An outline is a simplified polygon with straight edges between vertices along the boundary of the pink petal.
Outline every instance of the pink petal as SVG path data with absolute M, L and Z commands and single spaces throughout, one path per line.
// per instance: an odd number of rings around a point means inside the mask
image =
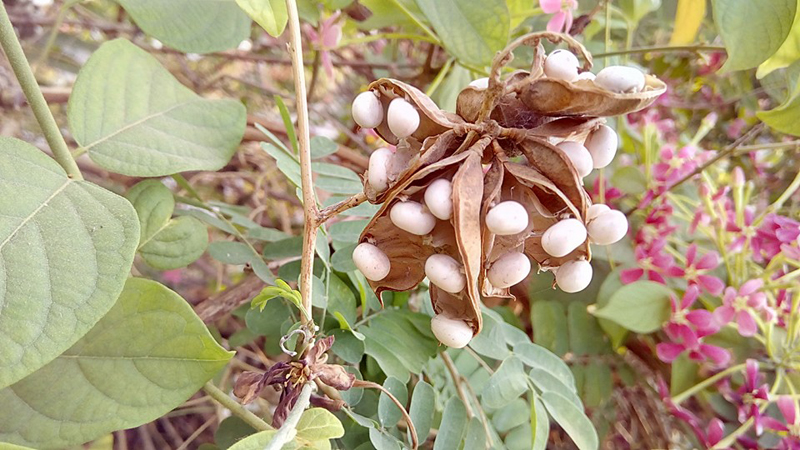
M 560 11 L 562 6 L 562 0 L 539 0 L 539 4 L 545 14 L 552 14 Z
M 757 361 L 753 359 L 746 359 L 745 383 L 748 391 L 752 391 L 755 387 L 758 381 L 759 371 L 759 366 Z
M 695 286 L 689 286 L 686 291 L 681 302 L 681 309 L 685 309 L 689 307 L 694 304 L 697 299 L 699 295 L 699 289 Z
M 712 252 L 703 256 L 698 262 L 696 266 L 697 269 L 705 270 L 709 270 L 715 268 L 719 265 L 719 257 L 716 252 Z
M 722 293 L 725 286 L 724 282 L 718 278 L 713 276 L 707 275 L 699 275 L 697 280 L 700 285 L 707 291 L 712 295 L 718 296 Z
M 566 19 L 566 14 L 562 11 L 558 11 L 560 12 L 555 13 L 548 23 L 546 27 L 548 31 L 553 32 L 561 32 L 564 26 Z
M 685 270 L 677 266 L 672 266 L 667 269 L 665 273 L 666 273 L 666 275 L 670 277 L 681 278 L 685 277 L 686 273 Z
M 663 361 L 667 363 L 671 363 L 684 351 L 684 347 L 678 344 L 670 343 L 659 343 L 656 347 L 658 358 Z
M 572 10 L 568 10 L 565 12 L 566 18 L 566 19 L 564 27 L 564 31 L 565 33 L 569 33 L 572 27 L 573 21 L 573 19 Z
M 732 287 L 728 287 L 725 291 L 724 293 L 723 302 L 725 305 L 731 306 L 737 295 L 736 290 Z
M 693 265 L 697 252 L 697 247 L 695 244 L 691 244 L 687 249 L 686 258 L 686 265 L 689 266 Z
M 333 66 L 331 58 L 329 51 L 321 51 L 321 64 L 325 70 L 326 74 L 329 78 L 332 78 L 334 73 L 333 70 Z
M 713 446 L 721 440 L 723 436 L 724 430 L 723 422 L 719 418 L 715 418 L 710 421 L 708 426 L 707 443 L 709 447 Z
M 778 420 L 772 417 L 765 416 L 761 418 L 765 427 L 771 430 L 777 431 L 781 431 L 785 432 L 789 431 L 788 427 L 784 424 Z
M 629 284 L 634 282 L 640 279 L 644 274 L 644 270 L 639 268 L 633 269 L 625 269 L 620 272 L 620 279 L 623 284 Z
M 747 302 L 748 306 L 749 306 L 757 310 L 763 309 L 766 305 L 767 299 L 766 294 L 762 293 L 755 293 L 750 295 Z
M 699 329 L 708 329 L 715 325 L 714 322 L 713 315 L 709 311 L 701 309 L 697 309 L 689 312 L 686 316 L 687 320 L 694 325 Z
M 739 334 L 745 337 L 749 337 L 755 335 L 757 329 L 757 325 L 754 319 L 750 313 L 746 311 L 739 311 L 737 314 L 737 321 Z
M 727 305 L 724 305 L 717 308 L 713 311 L 713 316 L 718 325 L 722 326 L 728 324 L 733 319 L 735 311 L 732 307 Z
M 719 366 L 723 366 L 727 365 L 730 360 L 731 356 L 727 350 L 720 347 L 708 344 L 700 344 L 700 351 L 707 357 L 713 361 L 715 365 Z
M 658 282 L 656 283 L 666 284 L 666 281 L 662 275 L 657 272 L 653 271 L 648 271 L 648 279 L 651 281 Z
M 794 401 L 790 397 L 786 396 L 780 396 L 777 401 L 778 407 L 786 420 L 788 424 L 795 424 L 796 418 L 796 410 Z
M 763 281 L 760 279 L 755 279 L 745 282 L 739 289 L 739 295 L 744 296 L 750 295 L 751 293 L 755 292 L 763 286 Z

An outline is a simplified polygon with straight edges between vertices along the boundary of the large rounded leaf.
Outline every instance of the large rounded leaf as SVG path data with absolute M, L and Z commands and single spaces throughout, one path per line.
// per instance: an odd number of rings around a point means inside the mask
M 246 124 L 246 110 L 240 102 L 229 99 L 203 99 L 177 81 L 155 58 L 126 40 L 118 39 L 103 44 L 80 71 L 68 105 L 68 117 L 71 130 L 76 140 L 97 164 L 111 171 L 132 176 L 163 176 L 190 170 L 219 170 L 230 160 L 243 135 Z
M 16 139 L 0 138 L 0 388 L 6 387 L 45 365 L 77 341 L 111 308 L 122 289 L 129 272 L 139 237 L 139 227 L 135 211 L 127 200 L 88 182 L 71 180 L 57 163 L 34 147 Z
M 92 440 L 113 430 L 135 427 L 155 419 L 179 405 L 193 394 L 225 365 L 232 355 L 217 344 L 205 326 L 185 300 L 162 285 L 149 280 L 130 278 L 114 307 L 79 341 L 62 355 L 26 378 L 0 392 L 0 440 L 40 448 L 66 447 Z

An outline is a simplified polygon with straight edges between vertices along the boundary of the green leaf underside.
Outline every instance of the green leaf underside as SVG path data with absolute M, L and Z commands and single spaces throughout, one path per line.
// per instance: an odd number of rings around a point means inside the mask
M 8 386 L 45 365 L 77 341 L 111 308 L 122 289 L 131 265 L 139 236 L 139 227 L 135 212 L 127 200 L 88 182 L 70 180 L 58 164 L 33 146 L 15 139 L 0 137 L 0 269 L 0 388 Z
M 80 71 L 68 105 L 68 117 L 71 130 L 77 142 L 87 151 L 94 162 L 108 170 L 130 176 L 163 176 L 190 170 L 218 170 L 228 162 L 242 138 L 246 123 L 246 110 L 240 102 L 229 99 L 203 99 L 181 84 L 153 57 L 126 40 L 118 39 L 102 44 Z
M 593 312 L 595 316 L 610 320 L 632 331 L 640 333 L 648 333 L 658 330 L 669 317 L 670 313 L 670 301 L 671 289 L 659 283 L 648 281 L 638 281 L 624 286 L 614 293 L 606 305 Z
M 322 408 L 312 408 L 305 411 L 300 418 L 296 428 L 298 438 L 310 441 L 316 441 L 340 438 L 344 435 L 344 429 L 339 419 L 326 409 Z
M 581 450 L 594 450 L 598 448 L 598 437 L 594 427 L 582 409 L 578 408 L 574 404 L 564 397 L 554 392 L 546 392 L 542 394 L 541 399 L 550 416 L 564 429 L 576 445 Z
M 760 111 L 756 113 L 757 117 L 771 127 L 779 131 L 797 136 L 800 136 L 800 123 L 797 119 L 800 112 L 800 83 L 794 90 L 784 103 L 769 111 Z
M 178 50 L 189 53 L 206 53 L 231 49 L 237 47 L 240 42 L 249 37 L 251 21 L 245 12 L 241 10 L 234 0 L 116 0 L 128 12 L 139 27 L 147 34 Z
M 255 21 L 269 34 L 274 37 L 280 36 L 286 27 L 288 19 L 288 15 L 285 0 L 236 0 L 236 3 Z
M 159 417 L 179 405 L 193 394 L 225 365 L 232 355 L 217 344 L 203 323 L 184 299 L 164 286 L 150 280 L 130 278 L 116 304 L 82 339 L 56 359 L 29 376 L 0 392 L 0 440 L 40 448 L 54 448 L 83 443 L 114 430 L 136 427 Z
M 368 327 L 359 327 L 358 331 L 366 335 L 365 346 L 365 353 L 373 357 L 378 363 L 387 376 L 394 377 L 404 383 L 408 382 L 410 378 L 410 373 L 420 373 L 424 365 L 436 352 L 438 348 L 438 343 L 433 336 L 428 325 L 429 319 L 426 315 L 405 311 L 391 311 L 378 316 L 371 320 Z M 420 322 L 424 320 L 427 330 L 415 325 L 415 321 Z

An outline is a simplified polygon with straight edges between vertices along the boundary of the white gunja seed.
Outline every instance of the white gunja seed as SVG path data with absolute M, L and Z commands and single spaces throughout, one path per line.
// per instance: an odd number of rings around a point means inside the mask
M 618 145 L 618 137 L 615 131 L 606 125 L 602 125 L 589 135 L 584 144 L 591 156 L 594 168 L 599 169 L 605 167 L 611 163 L 616 153 Z
M 596 79 L 596 75 L 591 72 L 587 71 L 583 72 L 578 75 L 577 80 L 588 80 L 592 81 Z
M 571 141 L 563 141 L 557 145 L 568 157 L 573 164 L 581 178 L 585 177 L 591 173 L 593 166 L 592 158 L 590 153 L 582 144 Z
M 390 130 L 394 135 L 401 139 L 409 136 L 415 132 L 419 126 L 420 122 L 420 117 L 416 108 L 404 99 L 400 98 L 393 99 L 388 107 L 387 116 L 387 123 Z
M 578 219 L 570 218 L 558 222 L 547 229 L 542 236 L 541 243 L 543 248 L 547 254 L 556 257 L 562 257 L 567 255 L 580 246 L 587 239 L 587 231 L 583 224 Z
M 611 209 L 608 206 L 604 204 L 597 203 L 590 206 L 587 211 L 586 216 L 586 223 L 589 223 L 602 213 Z
M 382 105 L 376 93 L 372 91 L 367 91 L 358 95 L 354 100 L 352 104 L 352 115 L 355 122 L 362 128 L 376 128 L 383 120 L 384 114 Z
M 564 292 L 571 293 L 579 292 L 585 289 L 591 282 L 593 274 L 593 270 L 591 264 L 585 260 L 575 260 L 566 262 L 559 267 L 556 272 L 556 283 Z
M 487 277 L 491 284 L 498 288 L 506 288 L 514 285 L 525 279 L 530 272 L 531 268 L 531 263 L 528 257 L 524 253 L 512 251 L 503 255 L 494 262 L 487 272 Z
M 491 232 L 497 235 L 512 235 L 517 234 L 525 230 L 528 225 L 528 212 L 521 204 L 515 201 L 504 201 L 492 207 L 488 212 L 486 216 L 486 225 Z
M 578 78 L 578 72 L 580 64 L 577 58 L 574 54 L 566 50 L 560 49 L 554 51 L 547 56 L 544 63 L 544 73 L 549 78 L 559 79 L 571 82 Z
M 599 86 L 613 92 L 622 93 L 633 93 L 640 92 L 645 87 L 645 78 L 643 73 L 635 68 L 623 66 L 610 66 L 601 70 L 596 76 L 595 83 Z
M 432 231 L 436 223 L 436 218 L 419 203 L 414 201 L 406 201 L 395 204 L 390 211 L 390 219 L 394 225 L 403 230 L 416 235 L 426 235 Z
M 434 254 L 427 259 L 425 265 L 425 274 L 432 283 L 441 289 L 449 293 L 455 294 L 462 291 L 466 285 L 466 278 L 461 264 L 453 258 L 447 255 L 441 254 Z
M 425 203 L 430 212 L 437 218 L 441 220 L 450 220 L 453 211 L 452 192 L 452 183 L 446 179 L 437 179 L 428 186 L 425 192 L 424 197 Z
M 468 85 L 477 89 L 488 89 L 489 79 L 488 77 L 483 77 L 485 78 L 480 78 L 472 81 Z
M 627 232 L 628 228 L 628 222 L 626 217 L 621 211 L 615 210 L 610 210 L 599 213 L 588 225 L 588 232 L 591 242 L 600 245 L 609 245 L 617 242 L 623 238 Z
M 456 348 L 463 348 L 469 343 L 473 336 L 473 330 L 464 320 L 450 317 L 444 314 L 439 314 L 431 319 L 431 329 L 437 339 L 443 344 L 449 347 Z
M 360 272 L 370 281 L 378 281 L 384 279 L 389 273 L 391 265 L 388 257 L 379 247 L 367 242 L 357 245 L 353 252 L 353 261 Z
M 380 148 L 372 153 L 369 158 L 368 177 L 368 183 L 376 191 L 381 192 L 387 189 L 389 181 L 388 170 L 388 166 L 393 154 L 391 150 L 387 148 Z

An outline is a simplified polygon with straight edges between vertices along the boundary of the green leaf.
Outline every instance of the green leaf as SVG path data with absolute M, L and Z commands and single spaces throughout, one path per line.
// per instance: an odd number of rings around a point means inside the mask
M 555 300 L 540 300 L 533 302 L 531 309 L 531 317 L 534 333 L 534 338 L 533 340 L 557 355 L 565 355 L 569 350 L 568 326 L 565 305 L 561 301 Z
M 417 0 L 417 4 L 429 20 L 437 34 L 441 39 L 445 47 L 450 53 L 461 61 L 469 64 L 481 66 L 489 65 L 496 52 L 503 49 L 508 41 L 510 28 L 510 17 L 508 9 L 504 0 L 486 0 L 478 2 L 471 0 Z
M 447 401 L 444 411 L 442 415 L 442 419 L 434 445 L 433 450 L 449 450 L 458 449 L 467 426 L 468 420 L 465 407 L 461 401 L 457 396 L 453 396 Z
M 438 342 L 433 336 L 428 325 L 424 332 L 412 322 L 417 320 L 429 323 L 430 318 L 424 314 L 395 311 L 390 311 L 376 316 L 370 321 L 368 326 L 357 328 L 366 336 L 365 345 L 365 352 L 376 360 L 387 376 L 392 376 L 405 383 L 409 381 L 411 373 L 420 373 L 430 358 L 436 354 L 438 347 Z
M 526 401 L 520 398 L 517 398 L 495 412 L 492 417 L 492 423 L 497 432 L 501 433 L 505 433 L 529 420 L 529 407 Z
M 517 356 L 511 356 L 503 361 L 501 365 L 490 378 L 482 394 L 482 402 L 487 408 L 494 409 L 502 408 L 512 401 L 520 397 L 524 392 L 528 390 L 527 379 L 522 362 Z
M 299 162 L 290 154 L 274 145 L 262 142 L 261 145 L 262 149 L 275 159 L 278 168 L 288 179 L 294 186 L 299 188 L 302 185 Z
M 280 36 L 283 32 L 287 24 L 288 16 L 285 0 L 236 0 L 236 2 L 241 8 L 269 34 L 274 37 Z
M 542 392 L 555 392 L 563 396 L 570 401 L 577 407 L 582 408 L 583 406 L 580 397 L 574 392 L 574 386 L 565 384 L 561 379 L 548 372 L 538 368 L 532 368 L 529 374 L 531 380 L 536 387 Z
M 364 342 L 356 337 L 352 332 L 342 329 L 334 329 L 328 334 L 335 336 L 335 340 L 331 350 L 336 355 L 351 364 L 358 364 L 364 356 Z
M 647 186 L 647 181 L 643 172 L 638 167 L 630 166 L 617 168 L 611 178 L 611 183 L 623 192 L 630 195 L 638 195 L 645 191 Z
M 154 57 L 124 39 L 117 39 L 105 43 L 95 52 L 81 70 L 70 97 L 68 115 L 71 130 L 77 142 L 87 151 L 94 162 L 108 170 L 130 176 L 162 176 L 184 171 L 197 170 L 215 171 L 223 167 L 230 159 L 242 138 L 246 123 L 246 110 L 240 102 L 228 99 L 203 99 L 177 81 Z M 167 3 L 187 3 L 176 0 Z M 203 0 L 190 0 L 199 3 Z
M 31 375 L 0 392 L 0 440 L 37 447 L 61 447 L 82 443 L 119 429 L 132 428 L 156 419 L 179 405 L 192 395 L 224 366 L 233 354 L 220 347 L 186 301 L 174 292 L 151 280 L 130 278 L 115 306 L 78 342 L 57 358 Z
M 390 428 L 395 427 L 402 416 L 402 412 L 386 394 L 382 392 L 379 397 L 378 410 L 378 417 L 381 424 L 384 428 Z M 406 384 L 393 377 L 389 377 L 383 382 L 383 387 L 388 391 L 403 405 L 407 404 L 408 392 Z
M 215 241 L 210 244 L 208 250 L 211 257 L 223 263 L 228 264 L 240 265 L 248 263 L 252 259 L 253 255 L 251 249 L 244 243 L 232 241 Z
M 315 187 L 331 193 L 351 195 L 363 191 L 363 185 L 360 177 L 353 171 L 345 167 L 341 167 L 333 164 L 321 162 L 311 162 L 312 171 L 319 175 L 314 182 Z
M 402 443 L 393 436 L 377 428 L 369 428 L 369 434 L 370 440 L 376 450 L 400 450 L 402 447 Z
M 608 303 L 615 292 L 624 286 L 620 279 L 621 268 L 617 268 L 608 275 L 601 285 L 600 289 L 596 297 L 596 301 L 597 307 L 603 307 Z M 615 349 L 621 346 L 627 337 L 629 332 L 626 328 L 612 321 L 606 319 L 598 318 L 598 324 L 610 339 L 612 348 Z
M 322 136 L 314 136 L 309 142 L 312 159 L 320 159 L 332 154 L 338 150 L 338 144 L 329 138 Z
M 546 449 L 550 427 L 548 413 L 538 395 L 536 395 L 531 405 L 531 416 L 532 450 L 542 450 Z
M 331 264 L 334 270 L 341 272 L 349 272 L 357 270 L 352 258 L 353 251 L 357 245 L 355 243 L 341 248 L 334 253 L 331 258 Z
M 458 95 L 472 80 L 472 78 L 469 71 L 461 66 L 456 64 L 438 87 L 431 97 L 442 110 L 454 113 L 456 112 L 456 103 Z
M 314 441 L 334 439 L 344 436 L 344 429 L 340 421 L 332 413 L 325 409 L 321 408 L 312 408 L 305 411 L 300 418 L 296 428 L 297 432 L 297 437 L 305 440 Z
M 238 441 L 252 434 L 256 433 L 255 429 L 240 418 L 236 416 L 231 416 L 224 419 L 219 425 L 214 435 L 215 444 L 222 449 L 226 449 L 233 445 Z
M 714 19 L 727 51 L 728 58 L 723 67 L 722 71 L 734 71 L 748 69 L 758 66 L 777 51 L 788 35 L 797 9 L 797 0 L 713 0 Z
M 256 226 L 258 227 L 248 228 L 246 236 L 250 239 L 258 240 L 268 242 L 273 242 L 290 237 L 291 236 L 282 231 L 276 229 L 260 226 Z
M 758 67 L 757 73 L 757 77 L 761 79 L 775 70 L 785 68 L 789 66 L 800 59 L 800 8 L 796 8 L 794 20 L 791 28 L 786 38 L 778 50 Z
M 428 436 L 433 420 L 435 408 L 435 393 L 433 387 L 425 381 L 420 381 L 415 386 L 412 395 L 409 415 L 416 429 L 418 441 L 423 443 Z
M 672 290 L 662 284 L 650 281 L 637 281 L 621 288 L 612 295 L 607 305 L 597 309 L 592 313 L 596 316 L 610 320 L 632 331 L 639 333 L 649 333 L 660 329 L 670 316 L 670 297 Z
M 122 290 L 130 269 L 140 233 L 135 211 L 127 200 L 91 183 L 71 180 L 56 162 L 30 144 L 12 138 L 0 138 L 0 269 L 0 388 L 6 387 L 45 365 L 81 338 L 113 305 Z
M 565 385 L 569 386 L 572 391 L 575 392 L 575 381 L 572 373 L 570 369 L 563 360 L 543 347 L 532 343 L 522 343 L 514 346 L 514 352 L 520 360 L 530 367 L 540 369 L 554 376 L 563 381 Z
M 464 439 L 463 450 L 485 450 L 487 446 L 485 430 L 481 421 L 478 417 L 472 417 L 468 423 Z
M 265 431 L 262 431 L 247 437 L 239 441 L 230 447 L 228 450 L 263 450 L 272 439 L 277 432 L 277 430 L 269 430 Z M 297 442 L 293 440 L 283 446 L 281 450 L 293 450 L 298 448 Z
M 340 221 L 330 226 L 330 236 L 336 241 L 356 244 L 361 233 L 369 222 L 369 220 L 349 220 L 347 221 Z
M 779 106 L 769 111 L 758 111 L 756 114 L 759 119 L 774 129 L 785 133 L 800 136 L 800 123 L 797 119 L 800 115 L 800 84 L 798 84 L 790 96 Z
M 563 428 L 580 450 L 596 450 L 599 446 L 597 433 L 591 421 L 588 419 L 583 410 L 577 407 L 571 402 L 560 394 L 553 392 L 546 392 L 541 395 L 542 401 L 551 417 Z
M 249 37 L 251 20 L 232 0 L 115 0 L 128 12 L 139 27 L 147 34 L 180 51 L 190 53 L 206 53 L 236 48 L 239 43 Z

